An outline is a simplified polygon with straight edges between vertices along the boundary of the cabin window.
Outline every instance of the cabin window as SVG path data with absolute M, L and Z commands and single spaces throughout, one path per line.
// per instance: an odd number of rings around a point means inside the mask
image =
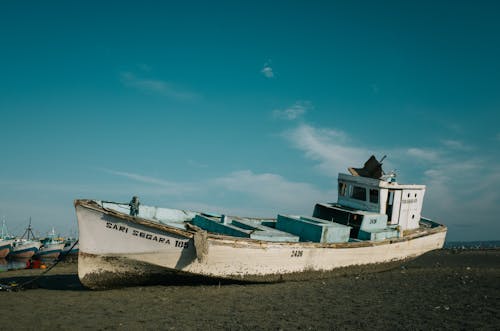
M 346 196 L 347 190 L 347 184 L 345 183 L 339 183 L 338 190 L 339 190 L 338 192 L 339 196 Z
M 353 188 L 351 196 L 354 199 L 365 201 L 366 201 L 366 188 L 357 186 L 353 186 Z
M 375 189 L 370 189 L 369 194 L 371 204 L 372 203 L 378 203 L 379 201 L 379 190 Z

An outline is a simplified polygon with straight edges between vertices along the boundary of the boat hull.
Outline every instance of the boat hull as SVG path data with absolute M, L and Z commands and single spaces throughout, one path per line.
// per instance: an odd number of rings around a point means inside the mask
M 42 246 L 36 254 L 37 257 L 44 259 L 49 259 L 53 258 L 54 259 L 58 258 L 62 251 L 64 247 L 64 243 L 59 243 L 55 244 L 49 244 L 46 246 Z
M 203 231 L 185 231 L 100 208 L 77 200 L 75 204 L 79 226 L 80 240 L 78 272 L 81 283 L 90 288 L 104 288 L 153 282 L 167 279 L 173 275 L 244 281 L 264 281 L 269 282 L 290 279 L 302 279 L 337 272 L 344 273 L 350 270 L 386 268 L 443 246 L 447 227 L 439 226 L 415 232 L 402 238 L 375 242 L 370 241 L 338 244 L 270 242 L 224 236 L 210 235 Z
M 61 254 L 65 256 L 74 256 L 78 255 L 79 249 L 79 247 L 77 243 L 71 250 L 70 248 L 64 249 L 62 250 Z
M 41 245 L 41 243 L 37 242 L 31 242 L 33 243 L 28 243 L 19 245 L 13 248 L 9 255 L 9 257 L 16 258 L 30 258 L 37 253 Z
M 5 247 L 4 245 L 4 247 L 0 247 L 0 258 L 4 258 L 9 254 L 11 249 L 10 246 Z
M 0 258 L 6 258 L 9 253 L 11 252 L 12 248 L 12 244 L 14 240 L 1 240 L 0 243 Z

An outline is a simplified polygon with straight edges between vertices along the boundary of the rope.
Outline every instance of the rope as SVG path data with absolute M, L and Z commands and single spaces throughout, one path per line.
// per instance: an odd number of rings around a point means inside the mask
M 26 285 L 30 284 L 42 277 L 57 265 L 57 264 L 65 259 L 67 255 L 68 255 L 78 242 L 78 240 L 76 240 L 69 250 L 59 256 L 57 260 L 49 267 L 42 273 L 31 279 L 19 285 L 15 282 L 10 284 L 0 284 L 0 290 L 5 291 L 16 291 L 25 290 Z

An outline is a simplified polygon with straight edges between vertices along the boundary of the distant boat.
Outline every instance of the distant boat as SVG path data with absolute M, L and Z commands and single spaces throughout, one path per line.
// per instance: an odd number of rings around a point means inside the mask
M 12 245 L 12 250 L 9 255 L 9 257 L 16 258 L 30 258 L 37 253 L 41 246 L 42 245 L 40 241 L 34 239 L 34 235 L 32 231 L 31 224 L 31 217 L 29 223 L 29 224 L 23 235 L 19 239 L 15 239 Z
M 38 258 L 48 259 L 51 258 L 55 259 L 59 257 L 64 247 L 64 241 L 56 236 L 54 229 L 53 228 L 51 233 L 49 233 L 47 237 L 41 240 L 42 245 L 38 251 L 35 256 Z
M 14 239 L 0 239 L 0 258 L 5 258 L 10 253 L 12 249 L 12 245 L 14 241 Z
M 0 236 L 0 259 L 4 258 L 10 253 L 12 249 L 12 245 L 14 241 L 14 238 L 9 235 L 7 229 L 5 222 L 5 220 L 3 220 L 2 228 Z
M 274 219 L 239 217 L 139 205 L 135 199 L 129 204 L 95 200 L 74 200 L 79 227 L 79 243 L 78 276 L 85 286 L 96 289 L 146 283 L 173 275 L 193 276 L 244 281 L 271 281 L 307 278 L 337 270 L 376 270 L 379 266 L 384 268 L 442 247 L 446 237 L 447 227 L 421 216 L 425 185 L 403 185 L 396 182 L 394 173 L 386 174 L 382 171 L 382 164 L 372 156 L 361 169 L 349 168 L 350 174 L 338 174 L 338 203 L 317 203 L 311 216 L 279 215 Z
M 10 252 L 9 257 L 16 258 L 30 258 L 37 253 L 41 246 L 41 242 L 36 240 L 20 239 L 16 239 L 13 243 L 12 251 Z
M 68 256 L 77 255 L 79 251 L 79 245 L 77 242 L 78 240 L 74 238 L 70 238 L 65 240 L 63 249 L 61 254 L 65 256 Z

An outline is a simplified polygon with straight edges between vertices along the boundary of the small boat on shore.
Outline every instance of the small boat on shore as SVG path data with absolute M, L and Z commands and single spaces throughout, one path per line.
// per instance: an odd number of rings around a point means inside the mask
M 54 259 L 58 258 L 62 251 L 65 245 L 63 240 L 58 238 L 55 233 L 54 229 L 52 229 L 52 232 L 48 234 L 48 236 L 40 241 L 42 245 L 39 250 L 35 255 L 36 258 L 49 259 Z
M 0 259 L 5 258 L 6 258 L 9 253 L 10 253 L 12 249 L 12 245 L 14 241 L 13 237 L 9 235 L 5 222 L 5 220 L 3 220 L 2 224 L 2 228 L 0 236 Z
M 38 240 L 24 239 L 15 239 L 12 246 L 12 249 L 9 255 L 10 258 L 30 258 L 37 253 L 40 248 L 42 244 Z
M 40 241 L 36 240 L 31 227 L 31 219 L 30 219 L 28 227 L 25 231 L 21 238 L 15 239 L 12 245 L 12 249 L 8 256 L 11 258 L 30 258 L 37 253 L 42 245 Z
M 79 249 L 79 245 L 77 242 L 78 240 L 74 238 L 69 238 L 65 240 L 63 249 L 61 253 L 62 254 L 65 256 L 67 256 L 78 255 Z
M 137 199 L 128 204 L 96 200 L 74 200 L 79 227 L 79 250 L 78 273 L 83 286 L 98 289 L 154 282 L 173 275 L 244 281 L 277 281 L 289 279 L 304 279 L 340 270 L 374 270 L 375 266 L 385 268 L 442 247 L 446 236 L 447 227 L 421 216 L 425 186 L 397 184 L 394 174 L 384 174 L 381 163 L 372 156 L 361 169 L 349 168 L 350 174 L 338 174 L 338 203 L 316 203 L 312 216 L 279 215 L 275 218 L 256 218 L 221 215 L 199 212 L 139 205 Z
M 14 241 L 14 239 L 0 239 L 0 258 L 6 258 L 9 253 L 10 253 L 12 249 L 12 245 Z

